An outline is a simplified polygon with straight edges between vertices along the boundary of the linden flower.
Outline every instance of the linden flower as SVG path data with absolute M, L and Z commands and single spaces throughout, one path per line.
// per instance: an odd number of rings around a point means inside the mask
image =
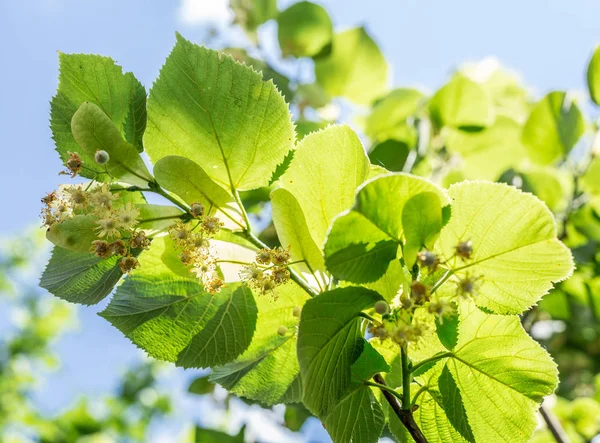
M 116 240 L 108 245 L 108 248 L 110 252 L 114 255 L 118 255 L 125 256 L 127 253 L 127 249 L 125 243 L 121 240 Z
M 218 217 L 206 217 L 202 223 L 202 230 L 207 233 L 207 234 L 212 235 L 216 234 L 223 225 L 223 224 Z
M 73 209 L 83 209 L 86 205 L 88 198 L 88 194 L 83 190 L 81 186 L 75 186 L 64 189 L 64 191 L 68 196 L 69 201 L 73 207 Z
M 204 213 L 204 207 L 201 203 L 195 202 L 197 203 L 192 203 L 190 206 L 190 213 L 194 218 L 198 218 L 202 216 Z
M 58 198 L 56 191 L 51 191 L 53 192 L 49 193 L 41 199 L 41 202 L 47 206 L 48 206 Z
M 63 221 L 72 216 L 72 209 L 70 205 L 66 201 L 62 200 L 58 200 L 54 202 L 54 217 L 59 221 Z
M 125 257 L 124 257 L 119 261 L 119 265 L 123 273 L 128 273 L 140 266 L 139 265 L 139 263 L 137 259 L 130 255 Z
M 194 233 L 188 238 L 187 242 L 190 247 L 195 248 L 200 248 L 207 249 L 210 245 L 208 239 L 204 238 L 202 234 L 198 233 Z
M 112 209 L 112 203 L 119 198 L 119 193 L 112 193 L 106 184 L 103 185 L 94 189 L 90 196 L 90 201 L 91 205 L 97 208 L 104 209 Z
M 239 274 L 241 280 L 250 282 L 251 281 L 260 280 L 263 276 L 263 270 L 257 267 L 256 264 L 251 264 L 253 265 L 243 267 Z
M 119 225 L 118 220 L 115 219 L 114 216 L 109 216 L 96 221 L 98 233 L 98 237 L 120 237 Z
M 221 279 L 217 278 L 213 278 L 205 284 L 205 289 L 211 294 L 215 294 L 219 292 L 224 285 L 224 283 Z
M 453 312 L 453 307 L 447 300 L 441 299 L 440 300 L 431 302 L 428 307 L 428 312 L 435 315 L 439 318 L 441 324 L 443 322 L 443 318 L 449 314 Z
M 48 210 L 43 210 L 41 215 L 42 221 L 43 219 L 42 225 L 48 227 L 52 225 L 57 222 L 57 220 L 55 216 Z
M 120 228 L 126 230 L 131 228 L 138 224 L 138 218 L 140 213 L 139 209 L 130 203 L 128 203 L 117 210 L 117 220 Z
M 102 258 L 106 258 L 110 256 L 111 254 L 108 242 L 107 242 L 103 240 L 96 240 L 92 242 L 92 246 L 90 251 L 95 255 Z
M 271 250 L 266 248 L 262 248 L 264 249 L 259 250 L 256 255 L 256 261 L 257 263 L 265 265 L 271 263 Z
M 186 224 L 182 223 L 177 223 L 170 229 L 170 233 L 174 240 L 180 243 L 184 243 L 190 236 L 190 232 L 189 228 Z
M 147 238 L 146 234 L 142 231 L 134 231 L 130 240 L 130 244 L 131 248 L 138 249 L 148 249 L 150 245 L 150 239 Z
M 283 265 L 287 263 L 288 262 L 290 258 L 290 254 L 289 249 L 283 249 L 282 247 L 278 247 L 273 249 L 271 254 L 272 262 L 277 265 Z
M 59 173 L 61 175 L 69 175 L 73 178 L 80 172 L 83 166 L 83 163 L 78 153 L 68 152 L 69 157 L 65 163 L 67 170 Z
M 286 282 L 290 279 L 290 272 L 284 267 L 276 267 L 272 269 L 271 273 L 271 277 L 274 282 L 278 284 L 282 284 Z

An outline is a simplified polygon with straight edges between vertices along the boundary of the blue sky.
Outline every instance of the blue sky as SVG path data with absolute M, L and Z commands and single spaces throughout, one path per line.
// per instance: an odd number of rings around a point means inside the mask
M 1 198 L 0 234 L 5 236 L 38 221 L 39 198 L 63 181 L 57 174 L 61 169 L 48 126 L 49 101 L 57 86 L 57 51 L 68 52 L 97 53 L 113 57 L 128 71 L 132 71 L 149 88 L 174 43 L 174 32 L 179 29 L 190 40 L 199 41 L 204 33 L 201 22 L 203 17 L 223 15 L 216 0 L 0 0 L 0 38 L 3 60 L 0 79 L 0 184 L 4 191 Z M 493 55 L 505 65 L 519 72 L 538 95 L 553 89 L 584 89 L 584 69 L 594 46 L 600 42 L 600 3 L 596 0 L 561 1 L 557 0 L 506 0 L 502 2 L 410 0 L 328 0 L 319 2 L 328 8 L 337 28 L 364 24 L 381 46 L 393 69 L 393 85 L 419 86 L 431 90 L 438 88 L 455 65 Z M 58 350 L 64 358 L 64 366 L 51 382 L 64 393 L 47 388 L 41 399 L 49 410 L 59 406 L 76 393 L 101 394 L 111 387 L 115 377 L 137 354 L 132 345 L 104 320 L 96 316 L 97 308 L 81 308 L 81 329 L 60 342 Z M 266 34 L 272 34 L 274 27 L 269 25 Z M 291 1 L 279 1 L 283 6 Z

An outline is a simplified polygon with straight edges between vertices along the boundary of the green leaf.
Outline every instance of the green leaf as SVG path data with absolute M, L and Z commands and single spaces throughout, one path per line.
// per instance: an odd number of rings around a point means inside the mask
M 365 183 L 356 194 L 356 202 L 352 209 L 336 218 L 328 235 L 324 250 L 327 268 L 337 278 L 358 283 L 373 282 L 384 275 L 390 262 L 396 258 L 398 246 L 404 242 L 405 231 L 402 223 L 404 207 L 413 196 L 425 193 L 434 193 L 445 208 L 450 202 L 444 190 L 424 179 L 407 174 L 398 173 L 379 176 Z M 415 238 L 415 233 L 420 232 L 421 227 L 410 225 L 409 236 Z M 406 218 L 415 223 L 425 222 L 426 218 L 418 220 L 407 212 Z M 409 204 L 409 208 L 415 209 L 414 204 Z
M 568 99 L 565 92 L 555 91 L 548 94 L 535 105 L 523 129 L 522 140 L 528 150 L 529 156 L 534 162 L 542 164 L 551 164 L 563 159 L 571 150 L 583 134 L 585 130 L 585 120 L 577 104 Z
M 371 307 L 382 298 L 376 293 L 361 287 L 346 287 L 323 293 L 307 302 L 302 311 L 298 339 L 298 355 L 303 385 L 303 402 L 311 412 L 320 417 L 324 417 L 334 409 L 346 394 L 351 382 L 351 365 L 359 358 L 364 346 L 364 340 L 361 333 L 359 313 L 364 309 Z
M 321 251 L 311 236 L 302 209 L 292 193 L 285 189 L 281 188 L 274 190 L 271 194 L 272 216 L 280 243 L 286 247 L 290 248 L 292 262 L 304 260 L 305 262 L 293 265 L 305 278 L 313 283 L 314 278 L 319 280 L 317 286 L 328 283 L 324 274 L 325 270 L 324 260 Z
M 143 86 L 130 72 L 125 75 L 132 77 L 132 89 L 128 112 L 123 123 L 123 130 L 125 138 L 128 142 L 136 147 L 139 152 L 143 152 L 143 136 L 147 122 L 147 113 L 146 109 L 147 93 Z
M 103 150 L 109 154 L 109 160 L 105 166 L 108 173 L 126 183 L 146 187 L 153 179 L 139 153 L 135 147 L 124 140 L 118 128 L 105 112 L 92 102 L 84 102 L 73 115 L 71 126 L 73 136 L 87 157 L 93 157 L 96 151 Z M 94 163 L 91 167 L 96 170 L 102 170 L 101 166 Z
M 589 63 L 587 71 L 587 80 L 590 97 L 595 104 L 600 105 L 600 44 L 595 49 Z
M 450 82 L 437 91 L 429 103 L 430 116 L 434 124 L 439 128 L 446 126 L 457 128 L 481 128 L 489 126 L 493 123 L 495 116 L 491 98 L 488 92 L 483 87 L 462 75 L 458 74 L 453 77 Z
M 548 205 L 549 209 L 555 213 L 559 213 L 565 210 L 573 193 L 573 176 L 564 170 L 549 166 L 531 165 L 518 170 L 523 182 L 521 188 L 523 191 L 530 192 L 534 194 Z
M 263 60 L 252 57 L 248 54 L 246 50 L 239 48 L 225 48 L 222 51 L 232 56 L 237 61 L 251 67 L 256 71 L 262 74 L 262 78 L 265 82 L 272 80 L 276 87 L 282 94 L 286 102 L 291 102 L 294 98 L 296 91 L 293 91 L 290 86 L 290 79 L 286 76 L 278 71 L 270 64 Z
M 596 196 L 600 196 L 600 157 L 594 157 L 591 161 L 585 173 L 581 178 L 581 184 L 584 191 L 591 194 Z
M 245 429 L 246 425 L 242 426 L 242 427 L 237 435 L 233 436 L 225 432 L 219 431 L 218 430 L 201 428 L 200 426 L 195 426 L 194 439 L 194 443 L 244 443 L 245 439 Z
M 405 143 L 397 140 L 389 139 L 375 145 L 369 155 L 369 159 L 373 165 L 379 165 L 390 171 L 395 171 L 399 172 L 403 170 L 405 164 L 409 154 L 410 150 L 409 146 Z
M 332 48 L 330 54 L 315 58 L 315 71 L 317 81 L 330 96 L 342 96 L 357 104 L 367 104 L 385 92 L 388 86 L 388 64 L 376 43 L 372 39 L 363 27 L 359 27 L 346 30 L 335 34 L 332 41 Z
M 250 345 L 255 329 L 257 310 L 255 301 L 250 290 L 237 284 L 230 284 L 213 296 L 205 291 L 196 279 L 183 277 L 171 268 L 177 264 L 169 256 L 169 243 L 162 238 L 154 239 L 151 249 L 140 257 L 140 268 L 134 271 L 117 290 L 109 305 L 100 315 L 109 321 L 134 343 L 156 358 L 173 362 L 185 367 L 206 367 L 227 363 L 235 359 Z M 185 269 L 179 261 L 180 269 Z M 165 259 L 171 262 L 168 266 Z
M 406 142 L 414 140 L 416 135 L 413 127 L 411 137 L 397 139 L 398 129 L 407 127 L 407 120 L 415 115 L 418 111 L 424 99 L 424 95 L 419 91 L 415 89 L 403 88 L 399 88 L 391 91 L 374 105 L 370 114 L 367 118 L 365 124 L 365 134 L 373 140 L 382 141 L 389 139 L 394 139 Z
M 365 341 L 362 353 L 356 361 L 352 364 L 351 373 L 353 379 L 360 384 L 364 381 L 370 380 L 375 374 L 383 372 L 389 372 L 391 368 L 384 358 L 369 342 Z
M 460 155 L 462 162 L 461 169 L 466 179 L 482 179 L 494 181 L 498 179 L 503 172 L 512 167 L 517 166 L 526 156 L 526 149 L 521 140 L 522 126 L 510 118 L 499 116 L 491 126 L 480 131 L 465 131 L 457 129 L 450 129 L 446 139 L 446 147 L 449 152 Z
M 147 234 L 154 234 L 159 232 L 168 230 L 168 228 L 176 223 L 181 221 L 181 217 L 185 214 L 178 208 L 174 206 L 170 206 L 150 204 L 137 204 L 136 206 L 140 211 L 138 228 L 148 231 Z
M 475 301 L 477 305 L 497 313 L 508 314 L 518 314 L 534 305 L 552 286 L 552 282 L 557 282 L 569 277 L 573 268 L 573 261 L 569 249 L 556 238 L 556 229 L 552 214 L 544 204 L 535 197 L 505 184 L 482 182 L 463 182 L 450 187 L 449 194 L 453 201 L 451 219 L 443 229 L 438 243 L 440 255 L 457 278 L 478 278 L 475 284 Z M 463 260 L 455 255 L 455 249 L 460 241 L 472 241 L 473 251 L 471 259 Z M 447 290 L 455 291 L 446 285 Z
M 197 163 L 213 180 L 227 189 L 248 190 L 267 185 L 274 170 L 283 160 L 294 144 L 294 131 L 287 104 L 272 82 L 263 82 L 261 76 L 250 68 L 234 61 L 231 57 L 193 44 L 177 34 L 177 41 L 150 93 L 148 104 L 148 125 L 144 141 L 147 152 L 154 162 L 168 155 L 177 155 L 185 157 Z
M 384 275 L 390 263 L 397 258 L 399 242 L 389 236 L 361 214 L 354 211 L 348 211 L 335 220 L 326 242 L 324 250 L 327 269 L 338 279 L 362 284 L 376 281 Z
M 433 192 L 424 192 L 413 196 L 407 200 L 402 211 L 402 225 L 404 229 L 405 244 L 403 250 L 406 266 L 411 268 L 416 260 L 416 254 L 423 248 L 432 249 L 435 242 L 439 236 L 443 221 L 441 201 L 437 194 Z
M 349 127 L 345 126 L 331 126 L 321 131 L 308 135 L 298 145 L 295 151 L 293 160 L 289 168 L 280 179 L 280 186 L 293 194 L 304 214 L 312 238 L 317 247 L 323 245 L 327 231 L 334 217 L 352 205 L 356 188 L 367 179 L 369 172 L 369 162 L 359 138 Z
M 177 195 L 185 202 L 189 204 L 200 202 L 204 205 L 207 214 L 218 216 L 224 222 L 230 222 L 233 218 L 238 224 L 233 226 L 239 228 L 244 223 L 238 207 L 230 193 L 221 186 L 213 181 L 208 175 L 197 163 L 184 157 L 176 156 L 168 156 L 160 159 L 154 167 L 154 173 L 157 181 L 161 186 Z
M 230 0 L 229 4 L 235 15 L 235 22 L 240 25 L 255 43 L 257 39 L 256 31 L 259 26 L 269 20 L 276 17 L 278 13 L 277 4 L 277 0 Z
M 193 380 L 188 387 L 188 392 L 198 395 L 202 395 L 211 394 L 214 390 L 215 385 L 209 381 L 209 375 L 198 377 Z
M 80 153 L 84 165 L 91 167 L 96 166 L 93 155 L 83 153 L 72 134 L 71 125 L 72 117 L 83 102 L 90 102 L 99 106 L 115 125 L 120 133 L 130 143 L 141 149 L 141 138 L 146 124 L 145 91 L 137 79 L 130 73 L 123 73 L 121 68 L 112 59 L 95 55 L 59 53 L 60 74 L 58 91 L 51 101 L 51 128 L 57 151 L 64 162 L 68 157 L 67 151 Z M 79 174 L 85 177 L 93 178 L 95 174 L 85 169 Z
M 305 1 L 295 3 L 279 14 L 278 20 L 278 38 L 283 57 L 291 55 L 295 57 L 311 57 L 316 55 L 322 51 L 331 41 L 333 36 L 333 25 L 326 10 L 321 6 L 311 2 Z
M 460 311 L 460 322 L 458 343 L 446 365 L 460 392 L 468 420 L 476 441 L 497 442 L 526 442 L 531 436 L 537 424 L 535 413 L 544 397 L 553 393 L 558 381 L 556 366 L 546 351 L 525 332 L 517 316 L 488 315 L 479 310 L 471 303 L 462 303 Z
M 354 442 L 367 443 L 375 443 L 378 441 L 385 424 L 385 420 L 381 406 L 373 394 L 370 388 L 360 384 L 356 389 L 348 393 L 323 420 L 324 425 L 331 437 L 334 443 L 350 443 Z
M 95 230 L 97 217 L 92 215 L 76 215 L 71 218 L 65 220 L 59 223 L 52 224 L 46 231 L 46 238 L 57 246 L 74 252 L 90 254 L 90 250 L 93 241 L 99 238 Z
M 117 256 L 106 259 L 99 258 L 86 252 L 76 252 L 55 246 L 49 262 L 40 280 L 40 286 L 56 296 L 69 302 L 90 305 L 98 303 L 108 295 L 123 275 L 119 266 Z
M 293 315 L 294 308 L 303 306 L 309 297 L 296 283 L 289 283 L 277 289 L 278 298 L 274 301 L 269 296 L 257 296 L 258 316 L 256 330 L 252 343 L 248 349 L 235 361 L 224 366 L 213 368 L 213 372 L 210 377 L 211 381 L 219 383 L 231 393 L 269 405 L 278 403 L 291 386 L 299 373 L 299 367 L 296 352 L 297 337 L 295 331 L 299 319 Z M 280 326 L 285 326 L 288 330 L 287 334 L 282 336 L 277 333 Z

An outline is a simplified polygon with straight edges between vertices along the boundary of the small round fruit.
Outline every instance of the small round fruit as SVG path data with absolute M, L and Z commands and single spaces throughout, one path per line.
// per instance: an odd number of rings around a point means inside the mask
M 107 164 L 110 158 L 109 153 L 103 150 L 99 150 L 97 151 L 96 151 L 94 156 L 95 162 L 101 165 Z

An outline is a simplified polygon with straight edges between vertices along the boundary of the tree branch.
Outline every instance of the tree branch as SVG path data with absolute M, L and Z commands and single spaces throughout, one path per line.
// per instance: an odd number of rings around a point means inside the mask
M 406 410 L 402 409 L 395 396 L 386 390 L 381 389 L 383 395 L 396 415 L 406 428 L 416 443 L 429 443 L 416 423 L 413 416 L 411 409 Z M 380 374 L 375 374 L 374 379 L 378 384 L 386 386 L 385 380 L 383 378 Z M 410 403 L 406 407 L 410 408 Z
M 540 407 L 539 411 L 547 426 L 554 438 L 557 443 L 570 443 L 570 439 L 569 439 L 561 425 L 553 414 L 542 404 Z

